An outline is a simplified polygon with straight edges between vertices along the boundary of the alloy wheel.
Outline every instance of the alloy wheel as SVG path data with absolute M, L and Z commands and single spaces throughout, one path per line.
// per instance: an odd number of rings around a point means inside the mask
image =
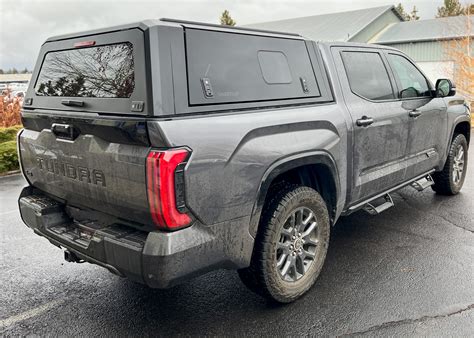
M 463 177 L 465 162 L 465 156 L 464 149 L 462 145 L 458 145 L 454 158 L 453 165 L 452 177 L 454 185 L 459 185 Z
M 302 278 L 314 262 L 317 254 L 317 249 L 320 239 L 320 235 L 318 229 L 318 224 L 314 212 L 304 206 L 294 210 L 284 223 L 280 233 L 280 238 L 276 248 L 276 266 L 282 279 L 289 282 L 293 282 Z

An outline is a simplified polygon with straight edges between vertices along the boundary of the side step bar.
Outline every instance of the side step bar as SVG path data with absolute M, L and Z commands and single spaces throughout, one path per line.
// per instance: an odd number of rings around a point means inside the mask
M 384 197 L 385 202 L 382 203 L 377 206 L 371 203 L 367 203 L 363 208 L 363 210 L 372 215 L 377 215 L 388 209 L 393 206 L 394 206 L 394 203 L 392 198 L 390 194 L 386 194 Z
M 429 174 L 424 177 L 411 183 L 411 186 L 417 190 L 420 191 L 422 191 L 427 188 L 435 184 L 432 177 Z
M 363 209 L 371 214 L 376 215 L 394 205 L 393 200 L 389 194 L 402 188 L 409 185 L 418 190 L 421 191 L 434 184 L 431 174 L 435 171 L 434 169 L 430 171 L 425 173 L 405 182 L 398 185 L 384 192 L 351 206 L 342 212 L 342 215 L 346 216 L 358 210 Z M 383 197 L 386 201 L 376 207 L 372 202 Z M 372 211 L 368 211 L 368 209 Z

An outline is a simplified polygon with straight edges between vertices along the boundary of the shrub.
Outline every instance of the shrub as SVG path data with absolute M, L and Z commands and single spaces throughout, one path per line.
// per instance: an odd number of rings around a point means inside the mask
M 20 126 L 11 126 L 13 127 L 3 128 L 0 127 L 0 143 L 6 142 L 8 141 L 12 141 L 16 139 L 16 136 L 18 132 L 22 127 Z
M 21 126 L 14 126 L 6 128 L 0 128 L 0 173 L 15 170 L 19 168 L 17 151 L 16 146 L 16 135 L 21 128 Z
M 21 115 L 20 113 L 23 101 L 23 97 L 13 97 L 11 91 L 12 90 L 5 90 L 0 96 L 0 127 L 8 127 L 21 124 Z
M 16 141 L 10 141 L 6 142 L 0 143 L 0 173 L 19 169 L 18 157 L 17 152 L 16 145 Z

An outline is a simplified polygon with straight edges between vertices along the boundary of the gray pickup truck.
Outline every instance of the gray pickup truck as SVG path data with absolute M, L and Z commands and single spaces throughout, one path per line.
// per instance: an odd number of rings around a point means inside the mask
M 375 215 L 394 205 L 390 193 L 409 185 L 421 191 L 429 186 L 440 195 L 456 195 L 465 180 L 470 129 L 469 108 L 448 79 L 440 79 L 435 87 L 408 57 L 394 48 L 365 44 L 312 42 L 298 35 L 163 19 L 50 38 L 43 44 L 24 103 L 22 118 L 24 129 L 17 135 L 21 167 L 28 184 L 18 197 L 21 216 L 26 225 L 64 251 L 66 261 L 95 263 L 119 275 L 155 288 L 166 288 L 215 269 L 235 269 L 248 288 L 276 302 L 291 302 L 306 292 L 316 282 L 327 253 L 331 227 L 340 217 L 361 209 Z

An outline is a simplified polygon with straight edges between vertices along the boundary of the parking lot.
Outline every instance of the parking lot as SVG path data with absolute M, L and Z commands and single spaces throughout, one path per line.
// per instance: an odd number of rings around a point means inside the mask
M 344 335 L 348 334 L 381 335 L 444 335 L 467 336 L 474 332 L 474 176 L 473 172 L 474 150 L 470 147 L 471 167 L 462 193 L 454 197 L 439 197 L 429 189 L 420 193 L 409 187 L 393 195 L 396 206 L 376 217 L 359 212 L 340 220 L 333 231 L 327 261 L 320 277 L 313 289 L 303 299 L 286 306 L 271 305 L 244 288 L 235 271 L 217 271 L 168 290 L 152 290 L 116 276 L 97 266 L 64 262 L 62 251 L 36 235 L 22 223 L 17 208 L 17 197 L 24 183 L 20 175 L 0 178 L 0 335 L 52 334 L 57 335 L 213 335 Z

